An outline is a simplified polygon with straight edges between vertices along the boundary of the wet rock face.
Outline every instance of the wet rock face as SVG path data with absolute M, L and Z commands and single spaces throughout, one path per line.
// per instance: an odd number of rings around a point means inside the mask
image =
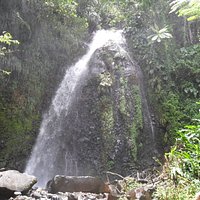
M 6 171 L 0 172 L 0 198 L 1 196 L 5 197 L 4 196 L 8 197 L 14 195 L 15 192 L 25 193 L 29 191 L 36 182 L 37 182 L 36 177 L 25 174 L 23 174 L 15 170 L 10 170 Z
M 141 71 L 138 70 L 138 66 L 131 61 L 127 53 L 116 46 L 111 44 L 109 47 L 104 47 L 96 51 L 89 64 L 89 69 L 88 74 L 84 80 L 80 83 L 80 87 L 77 93 L 77 97 L 74 101 L 65 120 L 63 135 L 67 133 L 64 144 L 68 144 L 67 148 L 68 158 L 71 156 L 68 160 L 72 165 L 75 170 L 74 175 L 98 175 L 107 170 L 114 171 L 124 175 L 130 174 L 133 167 L 138 163 L 144 164 L 146 167 L 152 164 L 153 150 L 154 149 L 149 119 L 145 110 L 147 102 L 142 100 L 145 98 L 142 86 L 142 82 Z M 137 155 L 140 149 L 143 155 Z
M 67 144 L 67 153 L 72 157 L 67 161 L 73 165 L 73 169 L 77 169 L 76 172 L 68 175 L 97 175 L 106 170 L 113 170 L 117 171 L 121 174 L 127 173 L 133 163 L 132 149 L 135 152 L 135 147 L 130 143 L 132 142 L 130 128 L 133 124 L 133 120 L 135 99 L 132 95 L 133 91 L 133 83 L 132 79 L 138 84 L 132 64 L 122 55 L 117 51 L 113 45 L 109 48 L 103 48 L 97 51 L 90 62 L 87 78 L 80 83 L 80 88 L 77 93 L 77 97 L 74 101 L 65 120 L 63 135 L 65 134 L 68 136 L 63 139 L 63 143 Z M 138 113 L 138 116 L 135 116 L 135 120 L 140 117 Z

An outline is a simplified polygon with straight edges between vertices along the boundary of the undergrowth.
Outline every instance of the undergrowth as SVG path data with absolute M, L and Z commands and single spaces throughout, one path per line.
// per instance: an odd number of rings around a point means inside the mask
M 164 169 L 162 173 L 163 177 L 165 177 L 165 181 L 159 183 L 156 191 L 154 194 L 154 199 L 165 200 L 188 200 L 193 199 L 196 193 L 200 191 L 200 114 L 198 114 L 194 120 L 192 124 L 184 126 L 185 127 L 177 132 L 176 141 L 170 152 L 166 155 L 166 162 L 163 169 Z

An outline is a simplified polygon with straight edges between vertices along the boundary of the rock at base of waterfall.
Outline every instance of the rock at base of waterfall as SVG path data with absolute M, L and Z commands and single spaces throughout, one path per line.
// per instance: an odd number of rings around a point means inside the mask
M 107 184 L 104 183 L 101 179 L 97 177 L 87 176 L 66 176 L 56 175 L 54 178 L 47 183 L 47 190 L 52 193 L 65 192 L 82 192 L 99 193 L 103 193 L 108 192 L 109 189 Z
M 53 194 L 49 193 L 45 190 L 40 188 L 36 189 L 33 189 L 28 196 L 24 195 L 21 195 L 16 197 L 12 197 L 8 200 L 96 200 L 94 199 L 103 200 L 111 200 L 108 196 L 108 194 L 102 194 L 86 193 L 78 192 L 70 193 L 66 192 L 64 193 L 60 192 L 57 194 Z
M 0 197 L 3 196 L 10 196 L 14 195 L 15 192 L 19 192 L 24 193 L 28 192 L 37 181 L 37 179 L 33 176 L 31 176 L 27 174 L 20 173 L 19 171 L 13 170 L 10 170 L 6 171 L 0 172 Z

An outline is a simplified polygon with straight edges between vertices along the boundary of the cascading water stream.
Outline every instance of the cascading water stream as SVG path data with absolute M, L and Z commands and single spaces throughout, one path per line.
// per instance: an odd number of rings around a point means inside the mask
M 72 155 L 71 155 L 65 142 L 59 143 L 63 140 L 63 136 L 67 137 L 66 132 L 62 127 L 65 122 L 65 118 L 67 115 L 71 104 L 76 95 L 76 88 L 82 78 L 84 78 L 84 74 L 87 72 L 88 64 L 94 52 L 98 49 L 112 42 L 118 45 L 123 44 L 124 40 L 121 31 L 113 31 L 101 30 L 97 31 L 89 47 L 89 51 L 73 66 L 68 69 L 56 93 L 48 112 L 43 116 L 43 120 L 40 127 L 40 131 L 25 171 L 26 173 L 34 175 L 38 178 L 38 182 L 37 186 L 43 187 L 51 178 L 57 174 L 76 175 L 77 173 L 77 165 L 76 158 Z
M 150 143 L 151 148 L 147 150 L 149 152 L 147 153 L 143 148 L 143 153 L 146 154 L 145 159 L 150 161 L 151 162 L 153 161 L 152 157 L 151 157 L 153 154 L 154 156 L 156 152 L 157 154 L 156 143 L 156 137 L 154 124 L 149 106 L 146 95 L 146 90 L 144 85 L 145 81 L 144 80 L 143 73 L 139 65 L 135 62 L 134 61 L 129 54 L 129 52 L 121 45 L 117 44 L 116 46 L 117 46 L 119 50 L 117 50 L 126 57 L 131 62 L 133 67 L 135 70 L 135 72 L 134 72 L 139 81 L 142 104 L 143 125 L 143 133 L 145 131 L 144 130 L 148 130 L 148 136 L 146 135 L 146 136 L 148 139 L 146 144 L 149 145 Z M 151 156 L 150 156 L 149 155 L 151 154 Z M 143 134 L 147 134 L 145 133 Z
M 140 66 L 137 65 L 132 59 L 128 52 L 123 48 L 119 45 L 119 47 L 126 55 L 134 66 L 136 66 L 136 69 L 137 77 L 141 78 L 140 79 L 140 86 L 142 98 L 143 104 L 143 108 L 146 112 L 146 116 L 143 118 L 146 118 L 146 125 L 147 123 L 150 127 L 153 144 L 152 145 L 156 144 L 155 143 L 155 132 L 152 117 L 151 119 L 151 115 L 149 107 L 146 96 L 146 93 L 144 85 L 144 79 L 142 71 L 140 67 Z

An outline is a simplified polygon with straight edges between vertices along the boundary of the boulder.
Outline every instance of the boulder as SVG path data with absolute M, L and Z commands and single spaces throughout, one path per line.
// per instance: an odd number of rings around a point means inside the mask
M 47 188 L 48 192 L 52 193 L 65 192 L 83 192 L 98 193 L 102 193 L 109 192 L 109 188 L 107 184 L 103 182 L 100 178 L 96 177 L 88 176 L 66 176 L 56 175 L 54 178 L 47 183 Z
M 19 192 L 24 193 L 28 192 L 37 181 L 35 177 L 27 174 L 21 173 L 19 171 L 13 170 L 10 170 L 6 171 L 0 172 L 0 197 L 3 196 L 13 196 L 14 194 L 14 192 Z

